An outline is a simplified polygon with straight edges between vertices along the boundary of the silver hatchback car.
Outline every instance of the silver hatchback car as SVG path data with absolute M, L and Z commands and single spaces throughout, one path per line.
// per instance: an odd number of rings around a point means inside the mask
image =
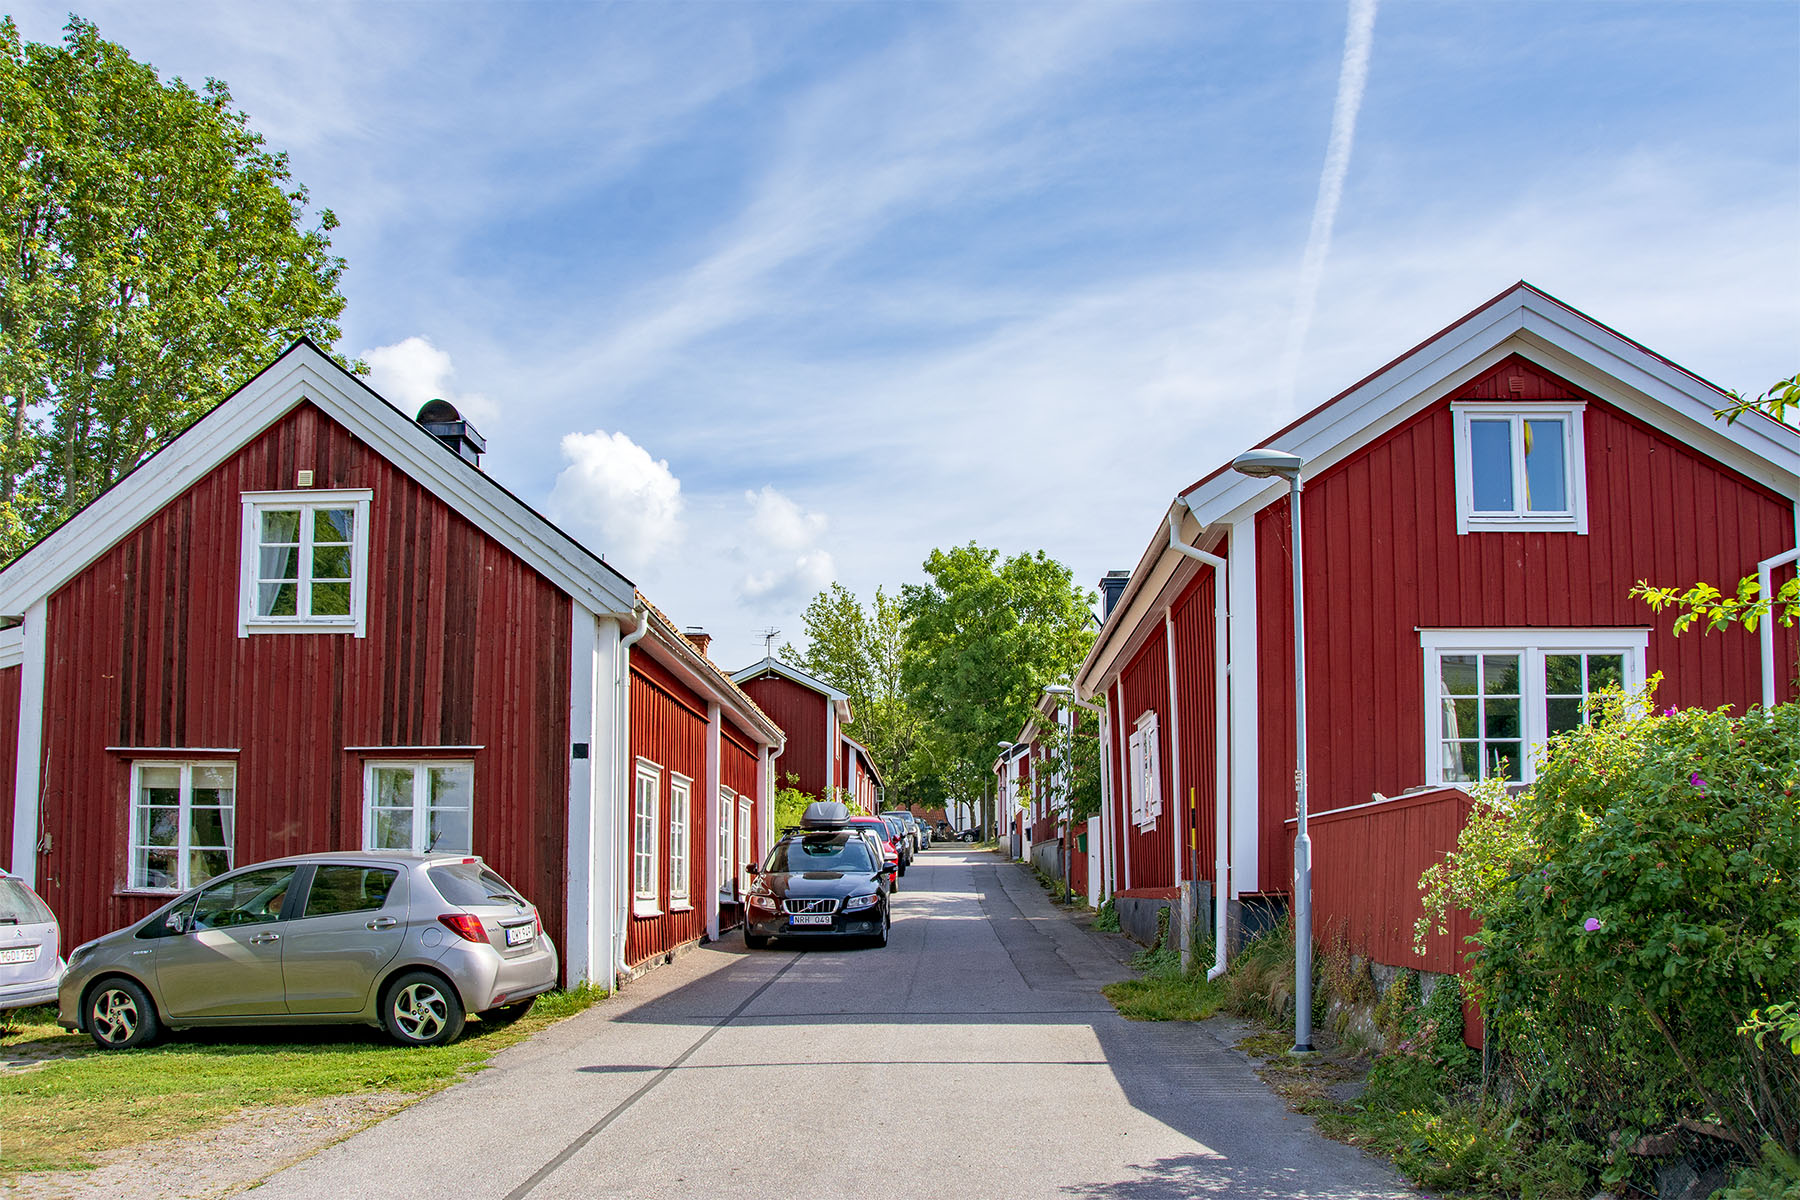
M 0 1010 L 54 1003 L 65 964 L 59 956 L 60 930 L 53 913 L 22 879 L 0 870 Z
M 476 857 L 380 852 L 302 855 L 248 866 L 219 876 L 171 901 L 140 922 L 74 948 L 59 993 L 59 1025 L 88 1032 L 102 1049 L 143 1046 L 163 1028 L 256 1024 L 363 1023 L 383 1028 L 402 1045 L 437 1045 L 454 1040 L 472 1011 L 488 1022 L 515 1020 L 557 982 L 559 959 L 534 906 Z

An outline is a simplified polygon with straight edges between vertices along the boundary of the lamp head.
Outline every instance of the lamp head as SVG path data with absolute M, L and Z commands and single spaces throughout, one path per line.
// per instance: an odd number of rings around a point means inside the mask
M 1071 686 L 1062 684 L 1051 684 L 1044 687 L 1043 692 L 1047 695 L 1065 696 L 1074 694 Z
M 1235 458 L 1232 463 L 1233 469 L 1244 475 L 1257 478 L 1279 477 L 1290 480 L 1298 478 L 1305 460 L 1298 455 L 1271 448 L 1260 448 L 1247 451 Z

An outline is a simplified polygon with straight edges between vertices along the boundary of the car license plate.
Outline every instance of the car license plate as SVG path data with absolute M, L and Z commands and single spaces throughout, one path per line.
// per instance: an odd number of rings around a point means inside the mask
M 38 958 L 40 946 L 35 945 L 0 950 L 0 964 L 14 964 L 35 962 Z
M 792 914 L 789 921 L 793 925 L 830 926 L 833 917 L 829 914 Z
M 517 946 L 525 944 L 531 941 L 533 937 L 533 927 L 529 925 L 520 925 L 506 928 L 506 942 L 508 946 Z

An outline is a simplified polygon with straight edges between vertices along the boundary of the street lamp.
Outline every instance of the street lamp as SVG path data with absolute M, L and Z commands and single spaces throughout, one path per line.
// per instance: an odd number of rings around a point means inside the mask
M 1311 1035 L 1312 985 L 1311 894 L 1311 844 L 1308 828 L 1306 760 L 1306 708 L 1300 500 L 1304 460 L 1300 456 L 1276 449 L 1250 449 L 1233 460 L 1233 469 L 1252 478 L 1276 477 L 1288 480 L 1291 524 L 1292 596 L 1294 635 L 1297 830 L 1294 848 L 1294 897 L 1296 1034 L 1294 1052 L 1312 1053 Z

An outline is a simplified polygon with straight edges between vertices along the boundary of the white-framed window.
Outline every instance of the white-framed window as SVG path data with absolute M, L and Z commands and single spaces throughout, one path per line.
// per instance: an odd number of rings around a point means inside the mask
M 371 491 L 365 489 L 244 493 L 240 569 L 239 637 L 255 633 L 340 631 L 365 636 Z
M 722 786 L 719 792 L 719 822 L 715 842 L 717 890 L 721 896 L 730 896 L 732 892 L 733 872 L 732 868 L 734 829 L 734 817 L 737 811 L 736 796 L 730 789 Z
M 738 799 L 737 818 L 737 854 L 738 874 L 737 883 L 740 893 L 747 892 L 749 885 L 747 869 L 751 861 L 752 849 L 752 801 L 748 795 L 740 795 Z
M 1151 827 L 1162 812 L 1162 800 L 1160 792 L 1160 759 L 1157 715 L 1154 710 L 1146 710 L 1138 719 L 1129 740 L 1129 791 L 1131 818 L 1141 828 Z
M 397 761 L 381 759 L 364 762 L 364 850 L 395 850 L 415 852 L 472 853 L 472 812 L 474 765 L 470 760 Z
M 1629 692 L 1644 686 L 1648 629 L 1621 629 L 1453 629 L 1420 631 L 1425 671 L 1427 784 L 1470 782 L 1500 774 L 1514 782 L 1529 783 L 1535 778 L 1535 755 L 1550 736 L 1589 720 L 1592 695 L 1613 684 Z
M 636 915 L 655 915 L 659 914 L 659 844 L 658 829 L 662 770 L 657 764 L 641 758 L 637 762 L 635 777 L 633 835 L 633 908 Z
M 1453 404 L 1458 533 L 1503 530 L 1587 532 L 1583 419 L 1585 405 L 1578 402 L 1508 407 L 1487 403 Z
M 131 848 L 129 887 L 133 890 L 180 892 L 233 868 L 235 794 L 235 764 L 228 762 L 133 762 L 131 777 Z
M 677 909 L 690 908 L 692 781 L 687 777 L 672 773 L 670 783 L 669 851 L 670 893 L 671 907 Z

